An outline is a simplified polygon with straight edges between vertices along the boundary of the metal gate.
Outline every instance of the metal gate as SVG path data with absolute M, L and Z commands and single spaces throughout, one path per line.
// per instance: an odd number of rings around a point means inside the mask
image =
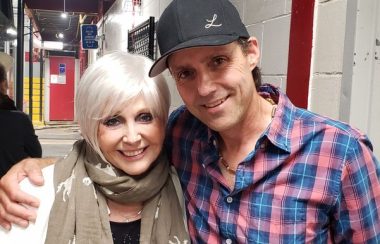
M 150 17 L 149 19 L 133 29 L 128 32 L 128 52 L 140 54 L 148 57 L 153 60 L 156 58 L 155 37 L 155 17 Z

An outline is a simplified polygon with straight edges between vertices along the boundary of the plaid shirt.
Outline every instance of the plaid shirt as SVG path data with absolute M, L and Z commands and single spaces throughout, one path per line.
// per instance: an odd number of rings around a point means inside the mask
M 230 191 L 222 175 L 217 163 L 219 159 L 215 133 L 197 119 L 183 106 L 172 113 L 169 120 L 167 140 L 166 144 L 171 162 L 176 166 L 184 191 L 188 215 L 189 232 L 194 243 L 380 243 L 380 224 L 379 220 L 380 192 L 380 167 L 372 152 L 372 145 L 366 136 L 346 124 L 323 117 L 306 110 L 295 107 L 286 96 L 270 85 L 265 85 L 260 88 L 260 93 L 263 97 L 270 96 L 278 105 L 276 113 L 269 127 L 258 140 L 256 145 L 237 169 L 234 190 Z

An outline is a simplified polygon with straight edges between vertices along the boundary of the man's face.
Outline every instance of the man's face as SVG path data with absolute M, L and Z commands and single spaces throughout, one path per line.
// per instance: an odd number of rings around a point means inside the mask
M 244 53 L 237 42 L 221 46 L 188 48 L 177 52 L 170 56 L 168 62 L 170 71 L 175 80 L 179 93 L 190 112 L 213 130 L 221 132 L 240 126 L 247 117 L 248 112 L 252 110 L 252 103 L 253 97 L 257 94 L 251 72 L 257 65 L 259 58 L 259 51 L 256 39 L 251 38 L 248 50 Z

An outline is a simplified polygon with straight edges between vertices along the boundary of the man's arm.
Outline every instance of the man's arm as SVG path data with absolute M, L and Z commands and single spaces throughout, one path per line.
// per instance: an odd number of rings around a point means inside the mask
M 337 216 L 336 224 L 333 228 L 334 239 L 336 243 L 346 242 L 357 243 L 380 243 L 380 217 L 379 213 L 380 209 L 380 179 L 378 174 L 380 165 L 370 149 L 364 143 L 353 141 L 349 144 L 350 151 L 348 154 L 347 161 L 342 170 L 341 183 L 341 190 L 340 199 L 337 200 L 338 212 L 333 216 Z
M 14 165 L 0 180 L 0 225 L 4 228 L 9 230 L 11 227 L 11 223 L 13 223 L 24 227 L 28 226 L 29 220 L 35 220 L 37 212 L 26 208 L 22 205 L 29 205 L 33 207 L 38 207 L 40 203 L 38 199 L 20 190 L 19 186 L 19 182 L 28 176 L 31 182 L 36 185 L 43 185 L 44 181 L 41 170 L 44 167 L 54 163 L 58 158 L 43 158 L 41 159 L 27 158 Z

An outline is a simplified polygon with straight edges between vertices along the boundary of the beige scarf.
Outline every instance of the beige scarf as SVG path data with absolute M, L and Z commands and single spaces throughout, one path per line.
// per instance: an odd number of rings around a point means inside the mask
M 109 222 L 108 209 L 106 202 L 107 198 L 123 203 L 144 201 L 141 223 L 140 243 L 189 243 L 189 239 L 185 224 L 183 212 L 180 205 L 179 197 L 182 198 L 182 192 L 178 192 L 178 176 L 170 168 L 165 155 L 160 155 L 149 171 L 138 177 L 132 177 L 104 162 L 85 141 L 81 140 L 75 143 L 73 149 L 66 158 L 56 163 L 54 171 L 54 181 L 56 192 L 55 200 L 50 213 L 47 234 L 45 243 L 52 244 L 84 243 L 99 244 L 113 243 Z

